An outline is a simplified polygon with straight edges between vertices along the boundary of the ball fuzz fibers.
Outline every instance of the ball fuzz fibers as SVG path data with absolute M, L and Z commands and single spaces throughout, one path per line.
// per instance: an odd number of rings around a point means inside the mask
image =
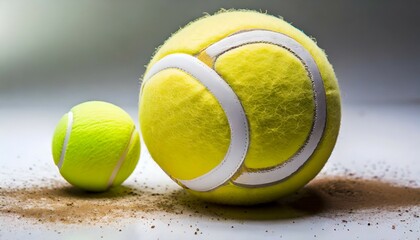
M 340 97 L 336 76 L 325 54 L 310 37 L 281 19 L 255 11 L 224 11 L 211 16 L 206 16 L 191 23 L 171 36 L 157 51 L 150 62 L 142 81 L 139 113 L 142 135 L 152 157 L 169 176 L 194 195 L 208 201 L 226 204 L 247 205 L 268 202 L 296 191 L 317 175 L 331 154 L 338 134 L 340 122 Z
M 52 148 L 54 161 L 59 169 L 62 176 L 71 184 L 82 189 L 90 191 L 104 191 L 113 186 L 119 185 L 126 180 L 133 171 L 138 161 L 140 152 L 140 142 L 138 133 L 132 120 L 128 114 L 120 108 L 112 104 L 98 101 L 92 101 L 80 104 L 74 107 L 66 114 L 62 117 L 57 126 L 53 137 Z

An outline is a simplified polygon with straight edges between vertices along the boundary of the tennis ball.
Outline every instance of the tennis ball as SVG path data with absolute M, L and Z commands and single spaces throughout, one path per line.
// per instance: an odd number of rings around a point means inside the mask
M 226 204 L 245 205 L 269 202 L 296 191 L 317 175 L 328 159 L 334 147 L 340 126 L 340 94 L 335 74 L 325 54 L 310 37 L 281 19 L 262 13 L 245 10 L 230 10 L 196 20 L 174 34 L 158 49 L 148 65 L 142 81 L 139 110 L 140 126 L 145 143 L 152 157 L 167 174 L 190 193 L 207 201 Z
M 89 191 L 104 191 L 113 186 L 119 185 L 126 180 L 133 171 L 138 161 L 140 152 L 140 142 L 138 133 L 132 120 L 128 114 L 120 108 L 112 104 L 98 101 L 91 101 L 77 105 L 61 118 L 55 130 L 52 143 L 52 150 L 54 161 L 59 169 L 61 175 L 71 184 L 82 189 Z

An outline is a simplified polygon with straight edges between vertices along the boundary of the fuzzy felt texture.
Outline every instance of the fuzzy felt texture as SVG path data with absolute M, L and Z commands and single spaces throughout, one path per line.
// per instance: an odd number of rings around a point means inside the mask
M 176 69 L 168 69 L 160 72 L 151 78 L 143 90 L 143 95 L 140 107 L 142 112 L 141 128 L 144 141 L 148 143 L 148 149 L 152 157 L 164 170 L 169 172 L 172 177 L 180 179 L 193 179 L 209 171 L 219 164 L 224 157 L 228 148 L 230 140 L 230 134 L 228 122 L 224 112 L 213 95 L 198 81 L 183 71 Z
M 73 114 L 73 122 L 70 136 L 66 150 L 63 164 L 60 170 L 61 175 L 71 184 L 80 188 L 91 191 L 102 191 L 107 189 L 109 180 L 113 171 L 124 152 L 128 147 L 128 151 L 123 163 L 111 186 L 119 185 L 132 173 L 139 159 L 140 147 L 140 140 L 137 132 L 134 132 L 135 135 L 129 147 L 128 145 L 135 126 L 132 120 L 128 114 L 117 106 L 103 102 L 85 102 L 74 107 L 70 110 Z M 54 160 L 57 165 L 59 160 L 67 126 L 68 113 L 60 121 L 55 131 L 52 146 Z
M 213 64 L 215 69 L 237 94 L 245 110 L 250 126 L 250 146 L 243 171 L 247 168 L 259 169 L 274 166 L 286 160 L 302 146 L 313 122 L 314 101 L 310 82 L 304 67 L 295 56 L 283 48 L 263 43 L 246 45 L 229 51 L 221 55 Z M 223 158 L 229 142 L 226 142 L 228 123 L 222 121 L 220 105 L 216 102 L 197 100 L 206 93 L 205 89 L 199 89 L 189 75 L 178 75 L 179 70 L 164 70 L 168 73 L 155 75 L 144 89 L 140 102 L 140 123 L 145 142 L 155 161 L 172 177 L 192 177 L 201 175 Z M 336 78 L 333 69 L 324 53 L 311 38 L 281 19 L 265 14 L 252 11 L 224 11 L 211 16 L 206 16 L 188 25 L 173 35 L 158 50 L 149 64 L 148 69 L 155 63 L 166 55 L 174 53 L 185 53 L 198 56 L 205 48 L 227 36 L 240 31 L 254 29 L 264 29 L 279 32 L 291 37 L 301 44 L 313 57 L 320 71 L 326 92 L 327 110 L 326 129 L 316 151 L 300 170 L 285 180 L 274 185 L 256 188 L 239 187 L 229 182 L 225 185 L 208 192 L 198 192 L 187 190 L 194 195 L 208 201 L 226 204 L 247 205 L 268 202 L 292 193 L 303 186 L 318 174 L 330 155 L 335 144 L 339 129 L 341 116 L 340 105 L 340 95 Z M 158 108 L 165 108 L 166 118 L 185 120 L 181 115 L 187 113 L 189 121 L 175 123 L 176 128 L 160 118 L 152 119 Z M 195 85 L 173 88 L 177 93 L 168 93 L 172 85 L 185 84 Z M 180 132 L 183 126 L 194 131 L 187 134 Z M 192 143 L 188 147 L 175 144 L 179 141 Z M 169 134 L 155 132 L 159 131 L 174 134 L 166 143 Z M 178 148 L 167 148 L 171 141 Z M 207 65 L 213 65 L 206 59 L 202 59 Z M 175 159 L 183 159 L 179 162 L 171 162 Z M 194 149 L 194 154 L 190 154 L 189 149 Z M 192 127 L 191 122 L 200 125 Z M 205 99 L 212 99 L 209 94 Z M 170 95 L 163 97 L 162 93 Z M 154 128 L 153 133 L 148 128 Z M 191 163 L 185 166 L 186 161 Z M 208 152 L 205 145 L 209 146 Z
M 227 52 L 220 56 L 215 63 L 215 69 L 237 94 L 245 111 L 250 128 L 250 144 L 245 161 L 245 167 L 255 169 L 273 167 L 284 162 L 294 155 L 305 142 L 312 126 L 314 110 L 313 92 L 310 79 L 301 61 L 288 51 L 280 47 L 270 44 L 259 43 L 246 45 Z

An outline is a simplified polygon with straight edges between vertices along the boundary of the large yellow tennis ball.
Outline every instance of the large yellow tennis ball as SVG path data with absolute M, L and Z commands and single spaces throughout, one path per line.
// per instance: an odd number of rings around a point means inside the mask
M 140 142 L 138 133 L 132 120 L 128 114 L 120 108 L 112 104 L 98 101 L 92 101 L 80 104 L 74 107 L 66 114 L 60 120 L 55 130 L 52 143 L 52 150 L 54 161 L 59 169 L 62 176 L 71 184 L 82 189 L 90 191 L 103 191 L 113 186 L 119 185 L 128 178 L 135 168 L 139 158 L 140 150 Z
M 340 124 L 340 96 L 336 78 L 333 69 L 324 53 L 311 38 L 281 19 L 263 13 L 243 11 L 223 11 L 211 16 L 206 16 L 191 23 L 176 33 L 159 48 L 149 64 L 145 73 L 140 94 L 140 107 L 139 112 L 142 135 L 152 157 L 168 175 L 192 194 L 209 201 L 227 204 L 247 205 L 268 202 L 296 191 L 317 175 L 329 157 L 335 144 Z

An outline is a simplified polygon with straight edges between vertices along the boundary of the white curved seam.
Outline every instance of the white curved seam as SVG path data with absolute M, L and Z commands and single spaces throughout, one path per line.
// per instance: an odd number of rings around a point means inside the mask
M 112 185 L 121 167 L 125 160 L 131 145 L 134 139 L 136 134 L 135 127 L 133 127 L 132 133 L 131 133 L 129 141 L 127 145 L 119 159 L 111 174 L 107 184 L 107 188 L 110 188 Z
M 310 134 L 303 145 L 294 156 L 289 159 L 284 163 L 277 166 L 269 170 L 250 172 L 244 172 L 238 178 L 233 181 L 235 184 L 247 186 L 259 186 L 271 184 L 281 181 L 285 179 L 300 169 L 310 157 L 316 149 L 322 137 L 325 128 L 326 120 L 326 99 L 324 85 L 318 68 L 310 53 L 305 49 L 295 40 L 283 34 L 266 30 L 250 30 L 252 31 L 243 32 L 232 35 L 210 46 L 206 49 L 206 53 L 214 59 L 225 52 L 237 47 L 247 44 L 262 42 L 280 46 L 294 54 L 305 66 L 311 80 L 311 84 L 314 92 L 314 100 L 315 106 L 314 115 L 314 119 Z
M 243 174 L 237 179 L 234 182 L 239 185 L 251 186 L 260 186 L 275 183 L 286 179 L 301 168 L 311 156 L 316 149 L 323 134 L 326 121 L 326 114 L 325 91 L 323 87 L 323 83 L 315 62 L 309 54 L 305 54 L 305 51 L 300 52 L 293 48 L 294 46 L 282 46 L 290 51 L 298 57 L 307 69 L 314 92 L 315 111 L 314 112 L 314 121 L 309 135 L 303 146 L 298 150 L 296 154 L 284 163 L 269 170 L 258 171 L 254 172 L 247 172 Z
M 60 159 L 57 165 L 57 167 L 58 167 L 60 171 L 62 166 L 63 165 L 66 152 L 68 143 L 70 138 L 73 122 L 73 114 L 71 111 L 67 113 L 68 118 L 66 132 L 66 134 L 63 143 L 60 155 Z
M 226 114 L 229 123 L 231 134 L 231 141 L 227 152 L 223 160 L 214 168 L 208 172 L 194 179 L 188 180 L 176 179 L 183 185 L 193 190 L 200 191 L 210 191 L 226 183 L 238 170 L 242 165 L 248 149 L 249 143 L 249 131 L 248 122 L 242 106 L 237 96 L 227 83 L 212 69 L 196 58 L 186 54 L 172 54 L 163 58 L 153 65 L 151 69 L 146 74 L 144 78 L 142 88 L 153 75 L 165 69 L 174 68 L 181 70 L 192 76 L 207 88 L 217 100 Z

